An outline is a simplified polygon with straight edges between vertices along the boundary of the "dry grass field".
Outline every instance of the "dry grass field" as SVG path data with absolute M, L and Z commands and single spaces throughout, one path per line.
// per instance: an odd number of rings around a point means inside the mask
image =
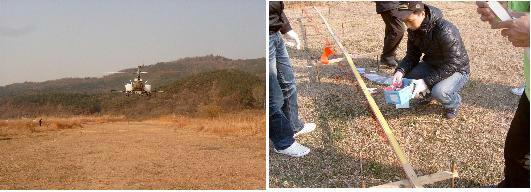
M 401 167 L 391 148 L 380 135 L 376 123 L 369 114 L 366 101 L 353 76 L 348 65 L 344 62 L 337 65 L 328 65 L 320 67 L 320 82 L 317 81 L 316 67 L 322 48 L 328 43 L 334 43 L 311 5 L 317 5 L 345 46 L 354 56 L 353 60 L 358 67 L 365 67 L 367 71 L 376 69 L 376 56 L 380 54 L 383 44 L 384 24 L 380 16 L 375 13 L 375 4 L 370 2 L 328 2 L 311 3 L 289 2 L 285 11 L 293 28 L 301 38 L 303 50 L 288 49 L 297 79 L 299 99 L 299 110 L 302 120 L 317 123 L 317 129 L 312 133 L 298 137 L 299 142 L 311 148 L 312 152 L 303 158 L 292 158 L 276 154 L 270 149 L 270 187 L 360 187 L 363 181 L 368 187 L 400 180 L 405 178 Z M 510 93 L 511 88 L 519 86 L 524 82 L 522 58 L 522 49 L 512 47 L 508 41 L 500 36 L 500 30 L 492 30 L 488 24 L 480 21 L 474 2 L 429 2 L 442 10 L 445 18 L 453 23 L 459 28 L 471 62 L 471 79 L 462 91 L 463 103 L 460 114 L 456 119 L 448 120 L 442 117 L 443 109 L 436 101 L 427 106 L 398 110 L 393 106 L 385 104 L 382 91 L 383 86 L 367 82 L 368 87 L 380 89 L 373 96 L 392 129 L 394 134 L 418 175 L 426 175 L 445 170 L 450 170 L 450 161 L 456 161 L 460 178 L 456 180 L 456 187 L 479 187 L 498 184 L 503 178 L 503 149 L 506 133 L 515 111 L 519 97 Z M 407 36 L 402 40 L 398 53 L 398 59 L 405 55 Z M 450 187 L 449 181 L 443 181 L 426 187 Z M 382 73 L 391 75 L 393 69 L 381 69 Z M 340 52 L 336 45 L 335 51 Z
M 167 116 L 139 121 L 129 121 L 124 117 L 109 117 L 111 116 L 58 118 L 44 117 L 44 125 L 39 128 L 37 119 L 0 120 L 0 145 L 2 149 L 0 156 L 0 189 L 265 189 L 265 120 L 263 111 L 245 111 L 238 114 L 227 114 L 211 118 L 176 116 Z

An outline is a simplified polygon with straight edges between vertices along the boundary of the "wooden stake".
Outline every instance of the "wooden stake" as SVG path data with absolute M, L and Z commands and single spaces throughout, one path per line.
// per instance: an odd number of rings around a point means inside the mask
M 442 171 L 434 174 L 422 176 L 418 177 L 416 180 L 420 185 L 431 184 L 437 182 L 446 180 L 451 178 L 458 177 L 457 173 L 454 173 L 446 171 Z M 405 179 L 407 180 L 396 181 L 398 182 L 387 183 L 382 185 L 371 187 L 372 188 L 394 188 L 407 187 L 411 187 L 409 180 Z
M 342 34 L 344 37 L 345 32 L 344 31 L 344 23 L 343 21 L 341 25 L 342 27 Z
M 319 73 L 320 67 L 320 62 L 316 62 L 316 64 L 313 64 L 313 61 L 311 57 L 307 52 L 308 43 L 307 38 L 307 31 L 305 26 L 306 26 L 303 21 L 303 18 L 299 18 L 298 20 L 300 23 L 301 31 L 302 35 L 302 39 L 303 43 L 302 48 L 303 58 L 305 55 L 307 62 L 307 66 L 315 66 L 317 79 L 318 83 L 320 83 L 320 71 Z
M 451 170 L 454 175 L 457 175 L 457 168 L 454 160 L 453 162 L 452 160 L 451 165 Z M 452 177 L 451 180 L 451 188 L 455 188 L 455 177 Z
M 376 60 L 377 72 L 380 72 L 380 68 L 379 57 L 380 56 L 376 55 Z

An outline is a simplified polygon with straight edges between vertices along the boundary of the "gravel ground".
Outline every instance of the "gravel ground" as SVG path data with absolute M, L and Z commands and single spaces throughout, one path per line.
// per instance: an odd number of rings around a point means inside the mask
M 365 67 L 373 71 L 376 67 L 376 56 L 380 54 L 383 44 L 384 24 L 380 16 L 375 13 L 375 4 L 368 2 L 343 2 L 289 3 L 285 12 L 302 41 L 304 51 L 289 49 L 297 80 L 300 117 L 306 121 L 317 123 L 318 127 L 314 132 L 296 138 L 299 142 L 311 148 L 312 152 L 303 158 L 292 158 L 276 154 L 270 149 L 270 187 L 360 187 L 362 181 L 369 187 L 403 179 L 405 176 L 393 151 L 380 135 L 376 123 L 369 114 L 366 101 L 353 76 L 348 65 L 344 62 L 337 65 L 328 65 L 320 67 L 319 84 L 315 65 L 325 44 L 333 42 L 317 14 L 313 10 L 312 5 L 317 5 L 345 46 L 354 56 L 354 62 L 359 67 Z M 513 48 L 507 40 L 501 38 L 499 30 L 492 30 L 488 24 L 480 21 L 474 2 L 429 2 L 442 10 L 445 18 L 453 23 L 459 28 L 471 61 L 471 79 L 462 92 L 463 102 L 460 115 L 452 120 L 444 119 L 442 106 L 434 101 L 430 105 L 399 110 L 390 105 L 386 105 L 381 90 L 373 95 L 389 125 L 418 175 L 426 175 L 445 170 L 450 170 L 450 161 L 456 161 L 460 178 L 456 180 L 456 187 L 478 187 L 496 184 L 503 179 L 503 149 L 506 133 L 516 109 L 519 97 L 510 93 L 511 88 L 519 86 L 524 82 L 522 58 L 522 49 Z M 407 33 L 398 50 L 398 58 L 402 58 L 405 53 Z M 427 187 L 450 187 L 450 181 L 443 181 Z M 366 81 L 368 87 L 377 88 L 383 87 Z M 380 69 L 384 73 L 391 75 L 393 69 Z M 303 28 L 307 35 L 304 39 Z M 334 50 L 339 51 L 337 45 Z

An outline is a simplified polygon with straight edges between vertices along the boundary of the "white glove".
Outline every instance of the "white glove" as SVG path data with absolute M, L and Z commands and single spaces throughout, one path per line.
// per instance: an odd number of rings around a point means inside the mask
M 422 79 L 417 79 L 412 81 L 412 82 L 415 86 L 414 87 L 413 93 L 413 97 L 416 98 L 418 97 L 420 93 L 425 92 L 429 92 L 428 88 L 424 80 Z
M 394 75 L 392 80 L 392 84 L 400 84 L 402 83 L 402 79 L 404 75 L 401 71 L 397 71 Z
M 287 37 L 295 41 L 296 44 L 295 45 L 296 49 L 300 50 L 301 46 L 301 45 L 298 35 L 295 31 L 291 30 L 286 33 Z

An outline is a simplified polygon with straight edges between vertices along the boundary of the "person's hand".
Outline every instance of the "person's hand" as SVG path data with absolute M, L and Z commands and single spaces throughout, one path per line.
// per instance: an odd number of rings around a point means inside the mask
M 301 44 L 298 36 L 296 32 L 292 30 L 291 30 L 286 33 L 287 37 L 288 37 L 293 40 L 294 40 L 296 44 L 295 45 L 295 46 L 299 51 L 301 47 Z
M 493 28 L 496 29 L 503 29 L 501 32 L 502 36 L 507 37 L 510 42 L 511 42 L 513 46 L 518 47 L 529 47 L 529 15 L 525 15 L 516 19 L 500 22 L 494 25 Z
M 402 79 L 404 75 L 401 71 L 396 71 L 393 77 L 392 82 L 393 86 L 395 84 L 400 84 L 402 83 Z
M 415 86 L 414 87 L 413 93 L 413 97 L 416 98 L 418 97 L 420 93 L 429 91 L 427 86 L 424 80 L 422 79 L 417 79 L 412 81 L 412 82 Z
M 478 13 L 482 16 L 479 18 L 483 21 L 485 21 L 491 23 L 491 26 L 495 21 L 496 23 L 497 16 L 492 11 L 489 7 L 488 3 L 485 1 L 476 1 L 477 9 L 477 13 Z

